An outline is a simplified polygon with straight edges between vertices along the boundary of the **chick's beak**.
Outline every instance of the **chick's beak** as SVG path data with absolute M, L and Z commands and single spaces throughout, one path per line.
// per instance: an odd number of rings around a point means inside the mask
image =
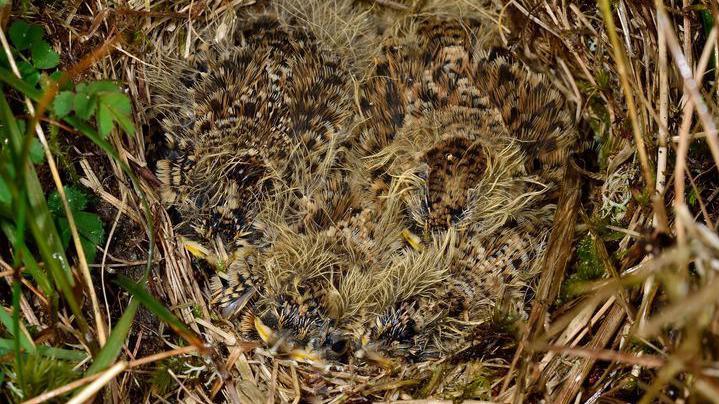
M 315 352 L 311 350 L 301 349 L 295 349 L 290 352 L 289 356 L 290 358 L 299 362 L 306 362 L 316 366 L 323 367 L 325 364 L 320 355 Z
M 374 349 L 371 345 L 363 344 L 363 346 L 355 352 L 355 356 L 359 359 L 374 363 L 379 366 L 385 369 L 390 370 L 396 367 L 397 363 L 381 354 L 378 350 Z M 366 341 L 364 337 L 362 343 Z
M 255 329 L 260 337 L 266 344 L 270 345 L 274 345 L 279 339 L 276 333 L 269 327 L 265 325 L 259 317 L 254 317 L 254 323 Z
M 182 243 L 183 247 L 195 257 L 199 259 L 206 259 L 211 256 L 211 252 L 206 247 L 199 243 L 192 240 L 187 239 L 183 238 Z
M 320 354 L 313 350 L 301 348 L 295 348 L 288 344 L 281 338 L 279 334 L 263 323 L 259 317 L 254 317 L 254 326 L 257 333 L 262 340 L 275 351 L 287 354 L 289 358 L 296 361 L 309 363 L 316 366 L 322 367 L 326 366 Z

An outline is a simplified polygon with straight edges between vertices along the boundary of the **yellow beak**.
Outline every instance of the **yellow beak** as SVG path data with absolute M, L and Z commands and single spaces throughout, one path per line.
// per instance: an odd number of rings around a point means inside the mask
M 390 370 L 396 367 L 398 365 L 392 360 L 387 358 L 375 350 L 374 350 L 365 346 L 358 350 L 355 354 L 355 356 L 361 359 L 372 362 L 385 369 Z
M 321 357 L 315 353 L 304 349 L 295 349 L 290 352 L 289 356 L 290 358 L 299 362 L 306 362 L 318 366 L 324 366 L 324 363 Z
M 274 344 L 277 340 L 276 335 L 272 329 L 268 327 L 261 321 L 259 317 L 254 317 L 254 325 L 257 332 L 260 337 L 263 341 L 269 345 Z

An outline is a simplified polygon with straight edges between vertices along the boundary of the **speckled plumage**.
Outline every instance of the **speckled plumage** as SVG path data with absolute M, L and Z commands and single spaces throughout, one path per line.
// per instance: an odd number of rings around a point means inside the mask
M 167 158 L 158 162 L 158 176 L 164 184 L 162 191 L 163 200 L 175 207 L 197 234 L 206 239 L 220 236 L 229 246 L 252 231 L 252 223 L 260 201 L 267 197 L 275 182 L 288 180 L 297 170 L 297 148 L 308 161 L 320 165 L 351 112 L 348 80 L 337 59 L 320 52 L 311 34 L 303 30 L 286 31 L 275 18 L 261 17 L 246 29 L 238 32 L 234 44 L 218 46 L 195 57 L 177 79 L 176 93 L 167 95 L 176 106 L 164 121 L 168 142 Z M 301 167 L 312 171 L 317 167 Z
M 196 56 L 177 80 L 180 90 L 176 108 L 170 108 L 164 123 L 167 134 L 167 157 L 157 164 L 164 202 L 180 212 L 183 234 L 203 244 L 221 243 L 232 251 L 224 281 L 215 280 L 211 296 L 220 313 L 238 325 L 246 337 L 260 340 L 275 354 L 312 362 L 346 363 L 350 360 L 379 366 L 450 354 L 471 341 L 474 327 L 499 311 L 512 318 L 522 318 L 554 212 L 552 194 L 576 135 L 564 98 L 538 75 L 530 72 L 506 50 L 483 48 L 470 21 L 418 20 L 406 34 L 386 38 L 368 79 L 355 88 L 347 61 L 333 55 L 308 30 L 264 15 L 246 23 L 229 45 L 220 45 Z

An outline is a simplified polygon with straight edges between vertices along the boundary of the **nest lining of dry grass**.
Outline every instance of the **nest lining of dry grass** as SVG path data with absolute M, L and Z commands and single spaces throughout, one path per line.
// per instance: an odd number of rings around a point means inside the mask
M 698 13 L 717 13 L 702 2 L 685 1 L 672 7 L 622 1 L 590 4 L 524 0 L 479 4 L 468 1 L 363 1 L 366 13 L 347 19 L 348 3 L 338 0 L 321 4 L 288 0 L 281 11 L 316 28 L 335 49 L 359 51 L 369 61 L 375 49 L 363 22 L 374 18 L 386 26 L 408 14 L 461 16 L 480 19 L 496 29 L 497 41 L 518 50 L 533 67 L 544 72 L 577 106 L 576 113 L 601 149 L 588 154 L 600 162 L 580 163 L 579 174 L 567 179 L 563 208 L 575 219 L 555 228 L 530 318 L 511 345 L 508 361 L 461 361 L 461 354 L 440 363 L 415 364 L 399 371 L 366 376 L 333 369 L 320 370 L 277 358 L 240 338 L 233 325 L 222 321 L 208 304 L 207 281 L 178 242 L 170 217 L 156 198 L 152 202 L 159 251 L 150 287 L 210 348 L 211 355 L 198 357 L 179 350 L 166 329 L 151 330 L 141 323 L 128 341 L 127 358 L 134 360 L 145 341 L 152 339 L 148 352 L 167 351 L 187 361 L 172 376 L 175 388 L 159 395 L 145 382 L 142 368 L 132 369 L 107 382 L 108 397 L 120 400 L 136 395 L 161 401 L 172 398 L 208 402 L 219 399 L 234 402 L 297 402 L 300 396 L 321 395 L 336 403 L 366 397 L 383 400 L 476 398 L 496 402 L 534 401 L 544 396 L 550 402 L 595 401 L 606 397 L 665 401 L 683 397 L 719 401 L 711 340 L 719 333 L 715 311 L 719 241 L 716 231 L 717 193 L 712 191 L 718 147 L 715 119 L 717 85 L 712 73 L 716 71 L 717 28 L 700 26 Z M 100 2 L 67 9 L 43 8 L 39 19 L 51 21 L 62 55 L 79 54 L 119 34 L 136 39 L 116 42 L 114 52 L 94 66 L 91 76 L 122 81 L 136 105 L 135 118 L 138 126 L 152 122 L 153 101 L 147 73 L 156 52 L 187 56 L 226 36 L 238 21 L 237 14 L 256 5 L 253 0 L 148 2 L 137 0 L 121 8 Z M 143 226 L 139 197 L 118 165 L 108 159 L 102 176 L 89 158 L 78 158 L 83 183 L 114 209 L 112 228 L 125 221 Z M 555 304 L 576 237 L 590 235 L 606 277 L 583 286 L 587 292 L 561 304 Z M 114 134 L 111 139 L 121 156 L 145 176 L 142 186 L 146 195 L 156 197 L 147 155 L 151 155 L 149 129 L 130 139 Z M 122 270 L 143 263 L 141 255 L 123 256 L 114 245 L 128 236 L 111 230 L 99 273 Z M 27 301 L 22 310 L 29 325 L 41 325 Z M 104 308 L 112 305 L 106 289 L 99 290 Z M 596 217 L 612 218 L 610 227 L 602 225 Z M 143 240 L 128 241 L 141 252 Z M 329 11 L 334 24 L 321 25 Z M 702 79 L 715 81 L 712 85 L 697 85 Z

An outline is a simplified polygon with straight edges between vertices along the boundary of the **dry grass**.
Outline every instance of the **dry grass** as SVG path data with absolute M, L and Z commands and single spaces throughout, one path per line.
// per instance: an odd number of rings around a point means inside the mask
M 518 332 L 509 357 L 480 360 L 488 339 L 447 360 L 390 369 L 377 374 L 348 373 L 333 368 L 319 369 L 271 357 L 268 352 L 242 340 L 236 327 L 220 318 L 209 305 L 209 276 L 177 241 L 170 218 L 154 192 L 156 186 L 146 156 L 152 156 L 153 101 L 148 78 L 159 53 L 185 58 L 226 36 L 238 22 L 237 15 L 255 8 L 254 0 L 129 1 L 123 7 L 104 0 L 68 6 L 47 6 L 28 13 L 52 28 L 56 45 L 73 60 L 118 36 L 124 39 L 112 45 L 115 51 L 96 64 L 90 75 L 124 82 L 135 104 L 135 122 L 148 128 L 130 139 L 115 132 L 110 139 L 122 158 L 143 178 L 143 189 L 151 199 L 160 258 L 154 264 L 152 291 L 211 346 L 211 354 L 201 358 L 177 347 L 172 333 L 141 317 L 125 346 L 123 360 L 107 371 L 65 387 L 84 387 L 90 397 L 103 387 L 105 400 L 269 402 L 298 402 L 301 396 L 321 395 L 336 403 L 364 397 L 380 400 L 476 399 L 494 402 L 594 402 L 605 400 L 652 402 L 683 400 L 719 402 L 717 355 L 719 320 L 717 312 L 719 259 L 717 169 L 719 154 L 716 120 L 719 89 L 716 78 L 719 52 L 716 24 L 701 25 L 701 18 L 718 14 L 706 1 L 673 1 L 674 6 L 622 0 L 591 2 L 515 0 L 506 2 L 365 0 L 356 2 L 366 11 L 355 13 L 345 1 L 283 1 L 278 9 L 315 29 L 327 46 L 357 61 L 358 72 L 371 63 L 377 45 L 370 23 L 391 24 L 411 14 L 461 16 L 485 21 L 493 38 L 520 53 L 528 64 L 543 72 L 575 104 L 584 142 L 593 146 L 571 163 L 559 209 L 566 215 L 553 230 L 529 319 Z M 118 223 L 142 224 L 143 213 L 138 193 L 113 159 L 77 155 L 82 180 L 113 211 L 113 230 Z M 93 269 L 95 278 L 142 265 L 144 257 L 121 254 L 126 245 L 144 246 L 143 233 L 110 232 L 100 267 Z M 576 272 L 578 258 L 571 258 L 576 239 L 592 237 L 596 258 L 605 276 L 582 284 L 583 293 L 560 299 L 563 281 Z M 181 360 L 166 367 L 170 388 L 161 391 L 150 384 L 146 364 L 176 354 Z M 112 287 L 95 279 L 99 302 L 85 305 L 87 310 L 101 307 L 113 322 Z M 397 287 L 414 290 L 423 284 L 396 266 Z M 28 325 L 42 325 L 25 301 L 23 314 Z M 424 253 L 416 268 L 443 266 Z M 292 260 L 296 252 L 289 248 L 276 258 Z M 432 277 L 443 277 L 442 271 L 427 271 Z M 165 356 L 137 358 L 166 351 Z

